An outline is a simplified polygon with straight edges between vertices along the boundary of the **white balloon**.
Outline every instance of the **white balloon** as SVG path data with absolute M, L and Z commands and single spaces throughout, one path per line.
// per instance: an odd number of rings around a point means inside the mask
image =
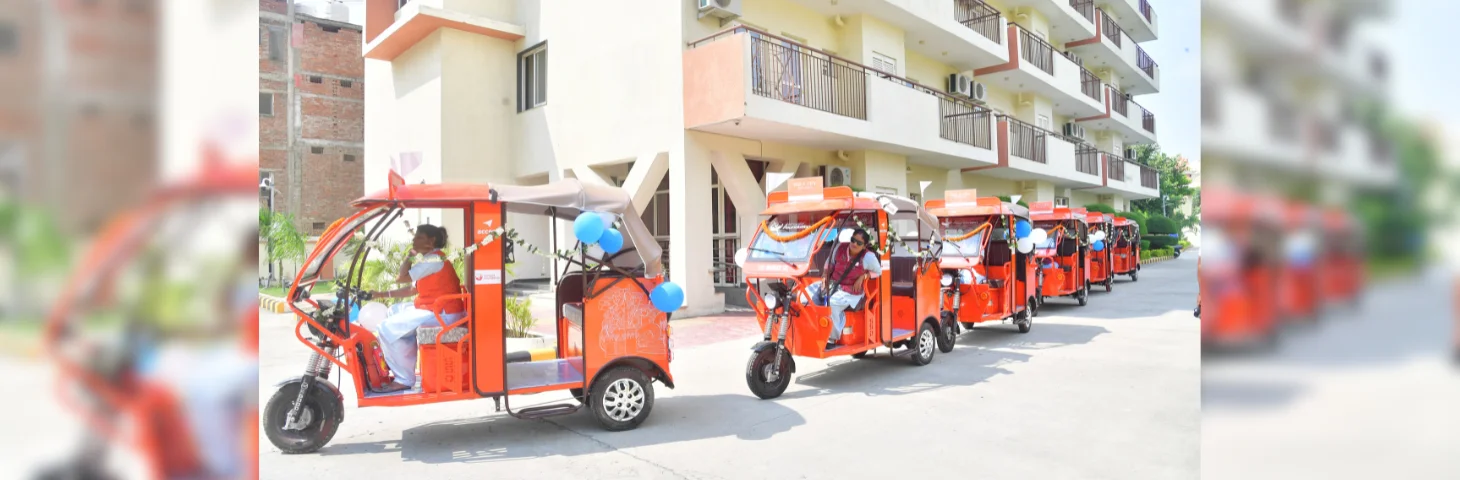
M 1016 243 L 1017 248 L 1020 253 L 1028 253 L 1032 251 L 1034 247 L 1035 243 L 1031 237 L 1025 237 L 1027 238 L 1019 239 Z
M 1106 232 L 1102 230 L 1097 230 L 1093 235 L 1094 240 L 1096 241 L 1105 239 L 1107 236 Z
M 612 213 L 602 212 L 598 212 L 598 214 L 602 220 L 604 225 L 604 229 L 612 228 L 614 223 L 616 220 L 616 215 Z
M 378 327 L 389 315 L 389 308 L 381 302 L 367 302 L 361 308 L 357 318 L 360 325 L 371 331 L 376 331 Z
M 734 260 L 735 264 L 739 267 L 743 268 L 748 257 L 748 253 L 749 253 L 747 248 L 741 248 L 735 253 Z
M 842 229 L 839 233 L 839 242 L 844 243 L 849 243 L 852 239 L 855 232 L 851 228 Z
M 1045 242 L 1048 238 L 1048 232 L 1042 228 L 1038 228 L 1033 230 L 1027 238 L 1031 239 L 1033 244 L 1039 244 Z

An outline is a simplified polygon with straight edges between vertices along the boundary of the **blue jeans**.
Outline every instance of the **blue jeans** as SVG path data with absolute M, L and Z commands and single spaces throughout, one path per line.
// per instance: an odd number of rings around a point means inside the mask
M 845 323 L 845 310 L 859 303 L 863 296 L 850 294 L 844 291 L 839 290 L 830 297 L 830 302 L 825 302 L 831 311 L 832 329 L 828 342 L 836 342 L 841 336 Z M 808 292 L 815 298 L 819 298 L 822 293 L 820 281 L 807 286 Z

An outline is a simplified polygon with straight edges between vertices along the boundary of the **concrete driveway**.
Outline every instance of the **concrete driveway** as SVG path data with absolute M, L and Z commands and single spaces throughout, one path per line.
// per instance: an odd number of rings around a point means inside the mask
M 467 478 L 900 478 L 905 476 L 971 478 L 1195 478 L 1199 476 L 1201 403 L 1199 323 L 1191 314 L 1197 295 L 1195 254 L 1180 259 L 1146 266 L 1138 283 L 1119 278 L 1112 293 L 1095 290 L 1087 307 L 1077 307 L 1072 299 L 1051 299 L 1029 334 L 1018 334 L 1012 325 L 988 327 L 963 334 L 952 354 L 938 353 L 930 366 L 918 367 L 883 352 L 863 360 L 798 360 L 798 375 L 783 397 L 768 401 L 756 399 L 745 386 L 744 369 L 757 334 L 743 325 L 752 319 L 676 320 L 675 391 L 658 384 L 651 418 L 636 431 L 612 433 L 601 430 L 589 412 L 527 422 L 496 413 L 490 400 L 395 408 L 356 408 L 348 397 L 346 420 L 330 444 L 315 454 L 284 455 L 261 437 L 263 478 Z M 301 372 L 309 352 L 292 337 L 288 317 L 271 315 L 263 319 L 261 401 L 272 395 L 275 381 Z M 517 407 L 565 400 L 567 395 L 555 393 L 512 399 Z M 681 343 L 680 335 L 695 335 L 698 341 Z

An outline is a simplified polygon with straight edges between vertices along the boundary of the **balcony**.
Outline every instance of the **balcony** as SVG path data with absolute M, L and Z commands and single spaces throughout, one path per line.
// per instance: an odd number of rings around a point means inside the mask
M 792 0 L 797 3 L 829 18 L 838 16 L 849 17 L 866 14 L 903 31 L 903 46 L 929 59 L 936 59 L 961 71 L 1008 62 L 1009 49 L 1002 28 L 1006 21 L 998 11 L 980 0 L 909 1 L 871 0 Z
M 1080 118 L 1102 114 L 1105 109 L 1103 93 L 1090 88 L 1098 79 L 1066 56 L 1058 53 L 1049 43 L 1019 26 L 1010 23 L 1006 30 L 1010 44 L 1011 62 L 973 71 L 977 80 L 1014 93 L 1033 93 L 1051 100 L 1053 112 L 1060 115 Z
M 372 59 L 391 61 L 440 28 L 449 28 L 514 42 L 523 38 L 526 30 L 523 26 L 475 14 L 429 5 L 416 1 L 402 2 L 398 0 L 367 0 L 364 38 L 363 57 Z
M 1135 95 L 1154 93 L 1159 92 L 1160 78 L 1159 66 L 1140 45 L 1123 30 L 1113 17 L 1097 9 L 1100 21 L 1097 25 L 1097 34 L 1089 38 L 1068 43 L 1066 47 L 1084 59 L 1085 66 L 1096 70 L 1108 68 L 1120 79 L 1119 83 L 1127 93 Z
M 1075 120 L 1090 129 L 1108 131 L 1118 134 L 1124 143 L 1130 145 L 1156 143 L 1155 115 L 1129 98 L 1125 94 L 1112 86 L 1105 85 L 1106 96 L 1109 100 L 1108 107 L 1104 114 L 1091 117 L 1079 118 Z
M 1133 39 L 1138 42 L 1146 42 L 1158 39 L 1158 17 L 1148 0 L 1111 0 L 1102 4 L 1105 14 L 1110 17 Z
M 685 124 L 688 129 L 750 139 L 788 143 L 815 148 L 853 150 L 870 149 L 905 155 L 915 163 L 952 169 L 994 164 L 998 147 L 989 110 L 943 92 L 756 29 L 739 26 L 692 43 L 684 53 Z
M 1003 0 L 1002 5 L 1010 15 L 1016 15 L 1021 12 L 1031 10 L 1038 12 L 1049 20 L 1048 41 L 1061 44 L 1080 39 L 1088 38 L 1096 33 L 1094 0 Z
M 1138 163 L 1133 160 L 1112 153 L 1096 151 L 1104 170 L 1100 185 L 1089 190 L 1098 194 L 1118 194 L 1133 200 L 1159 197 L 1159 174 L 1152 168 Z
M 1087 145 L 1077 139 L 1070 138 L 1005 115 L 996 115 L 996 143 L 1005 146 L 999 150 L 998 164 L 993 166 L 968 168 L 964 171 L 975 171 L 981 175 L 1012 180 L 1039 180 L 1048 181 L 1060 186 L 1076 188 L 1092 188 L 1100 185 L 1098 162 L 1089 151 L 1081 147 Z
M 1362 128 L 1356 125 L 1349 124 L 1335 130 L 1337 150 L 1320 158 L 1319 172 L 1325 175 L 1355 184 L 1374 187 L 1391 186 L 1397 177 L 1397 172 L 1394 165 L 1375 158 L 1377 142 Z
M 1203 107 L 1202 138 L 1204 156 L 1224 156 L 1256 166 L 1275 167 L 1291 171 L 1301 171 L 1304 165 L 1302 148 L 1296 111 L 1284 103 L 1274 101 L 1257 92 L 1240 85 L 1204 82 L 1203 93 L 1214 108 Z
M 1300 64 L 1312 63 L 1311 59 L 1303 58 L 1310 53 L 1311 40 L 1307 32 L 1308 13 L 1302 0 L 1244 0 L 1239 2 L 1202 0 L 1202 20 L 1211 19 L 1213 24 L 1220 24 L 1229 30 L 1226 35 L 1239 43 L 1244 54 L 1253 56 L 1257 59 L 1275 60 L 1283 63 Z M 1288 60 L 1306 60 L 1302 62 L 1282 62 Z

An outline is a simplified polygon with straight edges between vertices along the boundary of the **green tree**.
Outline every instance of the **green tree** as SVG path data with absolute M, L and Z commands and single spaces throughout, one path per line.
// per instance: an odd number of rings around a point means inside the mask
M 1185 158 L 1179 155 L 1172 156 L 1161 151 L 1159 145 L 1152 144 L 1135 147 L 1137 157 L 1133 160 L 1157 170 L 1159 177 L 1158 198 L 1131 201 L 1132 209 L 1141 212 L 1171 217 L 1174 213 L 1178 228 L 1183 228 L 1195 223 L 1195 219 L 1187 217 L 1177 211 L 1184 201 L 1197 193 L 1197 189 L 1191 186 L 1191 167 Z
M 1108 214 L 1113 214 L 1117 213 L 1115 209 L 1112 206 L 1101 203 L 1094 203 L 1085 205 L 1086 210 L 1092 212 L 1096 212 Z
M 283 260 L 301 261 L 306 254 L 306 239 L 304 234 L 298 231 L 292 215 L 287 213 L 279 212 L 273 212 L 261 208 L 259 215 L 259 232 L 260 238 L 267 246 L 267 257 L 274 271 L 271 275 L 271 283 L 275 278 L 280 279 L 280 284 L 286 279 L 292 279 L 289 273 L 283 271 Z
M 998 196 L 999 200 L 1006 202 L 1010 202 L 1012 197 L 1013 196 L 1005 195 L 1003 196 Z M 1014 203 L 1027 208 L 1029 207 L 1028 203 L 1021 198 L 1020 201 Z

